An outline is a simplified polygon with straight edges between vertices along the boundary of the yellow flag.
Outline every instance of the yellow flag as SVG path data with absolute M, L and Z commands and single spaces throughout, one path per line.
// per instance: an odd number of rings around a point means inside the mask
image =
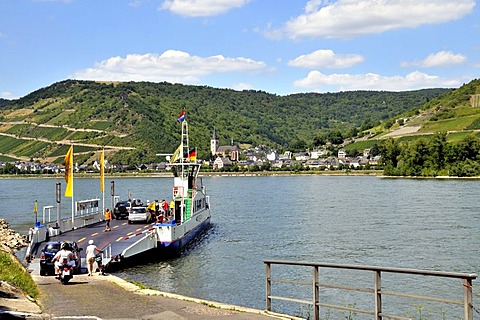
M 69 149 L 65 157 L 65 180 L 67 184 L 65 192 L 65 197 L 73 197 L 73 144 Z
M 33 213 L 36 214 L 37 214 L 38 210 L 38 203 L 36 199 L 34 203 Z
M 101 193 L 104 193 L 104 151 L 102 151 L 100 158 L 100 189 Z
M 177 161 L 180 156 L 181 148 L 181 144 L 175 151 L 170 159 L 170 163 L 172 163 L 172 164 Z

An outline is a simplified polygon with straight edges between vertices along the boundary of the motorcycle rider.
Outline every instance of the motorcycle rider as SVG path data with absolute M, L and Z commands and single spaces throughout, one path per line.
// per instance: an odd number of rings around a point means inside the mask
M 55 267 L 55 272 L 57 277 L 61 276 L 60 275 L 60 268 L 65 264 L 66 264 L 72 268 L 75 266 L 75 257 L 71 250 L 70 246 L 67 242 L 63 242 L 61 245 L 60 249 L 56 254 L 53 259 Z

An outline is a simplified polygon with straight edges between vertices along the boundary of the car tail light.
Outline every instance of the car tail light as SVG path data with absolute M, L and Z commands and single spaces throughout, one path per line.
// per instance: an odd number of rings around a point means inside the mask
M 42 251 L 41 258 L 41 260 L 45 260 L 45 255 Z

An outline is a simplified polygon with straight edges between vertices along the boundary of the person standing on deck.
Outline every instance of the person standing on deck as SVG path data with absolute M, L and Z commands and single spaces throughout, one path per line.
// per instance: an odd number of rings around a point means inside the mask
M 169 218 L 170 214 L 169 213 L 169 206 L 168 202 L 164 199 L 163 199 L 161 204 L 163 209 L 165 213 L 165 217 L 168 218 Z
M 112 218 L 110 210 L 107 208 L 106 207 L 105 216 L 106 224 L 104 232 L 111 231 L 110 224 L 110 222 Z
M 174 212 L 175 206 L 174 200 L 172 200 L 169 205 L 170 213 L 171 216 L 174 216 Z

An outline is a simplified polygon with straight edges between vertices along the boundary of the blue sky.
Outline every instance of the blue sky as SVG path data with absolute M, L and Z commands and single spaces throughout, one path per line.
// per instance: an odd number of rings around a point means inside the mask
M 331 92 L 355 90 L 377 90 L 402 91 L 438 87 L 456 88 L 480 76 L 480 12 L 476 0 L 193 0 L 0 0 L 0 98 L 15 99 L 41 88 L 66 79 L 109 81 L 143 81 L 179 83 L 223 88 L 260 90 L 281 95 L 303 92 Z

